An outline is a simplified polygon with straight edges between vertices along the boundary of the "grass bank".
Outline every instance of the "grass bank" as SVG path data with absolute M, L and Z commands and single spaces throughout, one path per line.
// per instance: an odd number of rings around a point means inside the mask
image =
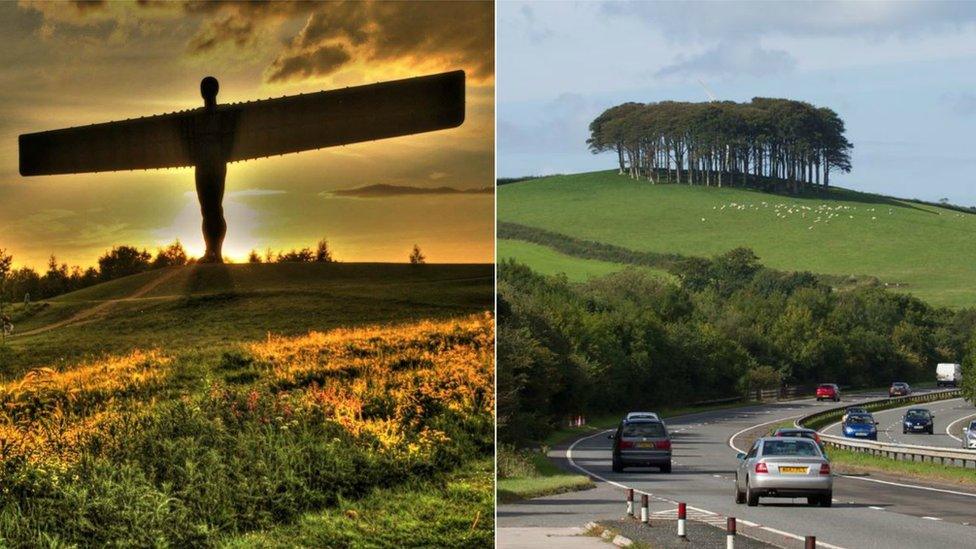
M 508 448 L 497 448 L 498 470 L 497 493 L 500 504 L 549 495 L 592 488 L 594 484 L 587 476 L 568 473 L 551 462 L 544 452 L 536 450 L 515 450 Z
M 879 473 L 896 476 L 901 479 L 912 479 L 922 481 L 926 480 L 953 484 L 970 488 L 976 488 L 976 469 L 968 469 L 957 467 L 947 467 L 940 464 L 894 460 L 889 458 L 834 448 L 828 448 L 827 453 L 836 473 L 845 474 Z

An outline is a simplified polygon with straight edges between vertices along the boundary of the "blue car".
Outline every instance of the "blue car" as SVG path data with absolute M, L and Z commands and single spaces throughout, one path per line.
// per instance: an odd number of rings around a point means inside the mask
M 877 423 L 870 414 L 849 414 L 843 423 L 842 428 L 844 436 L 850 438 L 873 440 L 877 441 Z
M 929 410 L 922 408 L 914 408 L 907 411 L 903 418 L 903 434 L 914 433 L 924 433 L 933 434 L 934 430 L 934 417 Z

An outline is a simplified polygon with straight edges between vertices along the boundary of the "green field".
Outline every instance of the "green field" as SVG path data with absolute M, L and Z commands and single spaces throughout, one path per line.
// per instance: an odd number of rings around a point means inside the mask
M 512 259 L 531 266 L 537 272 L 548 275 L 565 274 L 569 280 L 576 282 L 584 282 L 590 278 L 603 276 L 627 268 L 627 265 L 597 260 L 578 258 L 567 255 L 542 245 L 517 240 L 505 239 L 498 239 L 496 253 L 499 260 Z
M 909 292 L 933 304 L 951 306 L 976 306 L 976 248 L 971 237 L 976 231 L 976 215 L 835 188 L 823 196 L 793 197 L 740 189 L 679 185 L 654 185 L 606 171 L 530 180 L 501 186 L 498 190 L 498 221 L 523 224 L 579 238 L 611 244 L 635 250 L 710 257 L 740 246 L 753 249 L 765 265 L 782 270 L 808 270 L 819 274 L 873 276 L 897 290 Z
M 384 546 L 395 540 L 417 546 L 490 546 L 492 536 L 494 401 L 493 265 L 316 264 L 192 265 L 134 275 L 43 302 L 12 307 L 15 334 L 0 345 L 0 486 L 0 547 L 137 546 L 211 547 Z

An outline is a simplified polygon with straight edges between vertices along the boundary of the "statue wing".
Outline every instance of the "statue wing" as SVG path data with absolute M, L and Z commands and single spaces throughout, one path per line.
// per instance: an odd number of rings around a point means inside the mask
M 465 75 L 462 70 L 447 73 L 247 103 L 232 106 L 240 109 L 228 161 L 237 161 L 426 132 L 455 127 L 463 123 L 465 115 Z

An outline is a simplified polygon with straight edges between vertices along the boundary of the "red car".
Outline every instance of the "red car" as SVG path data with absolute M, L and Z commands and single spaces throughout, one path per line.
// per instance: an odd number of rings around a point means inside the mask
M 840 392 L 839 387 L 835 384 L 820 384 L 816 391 L 816 397 L 817 401 L 828 400 L 832 400 L 836 402 L 840 400 Z

